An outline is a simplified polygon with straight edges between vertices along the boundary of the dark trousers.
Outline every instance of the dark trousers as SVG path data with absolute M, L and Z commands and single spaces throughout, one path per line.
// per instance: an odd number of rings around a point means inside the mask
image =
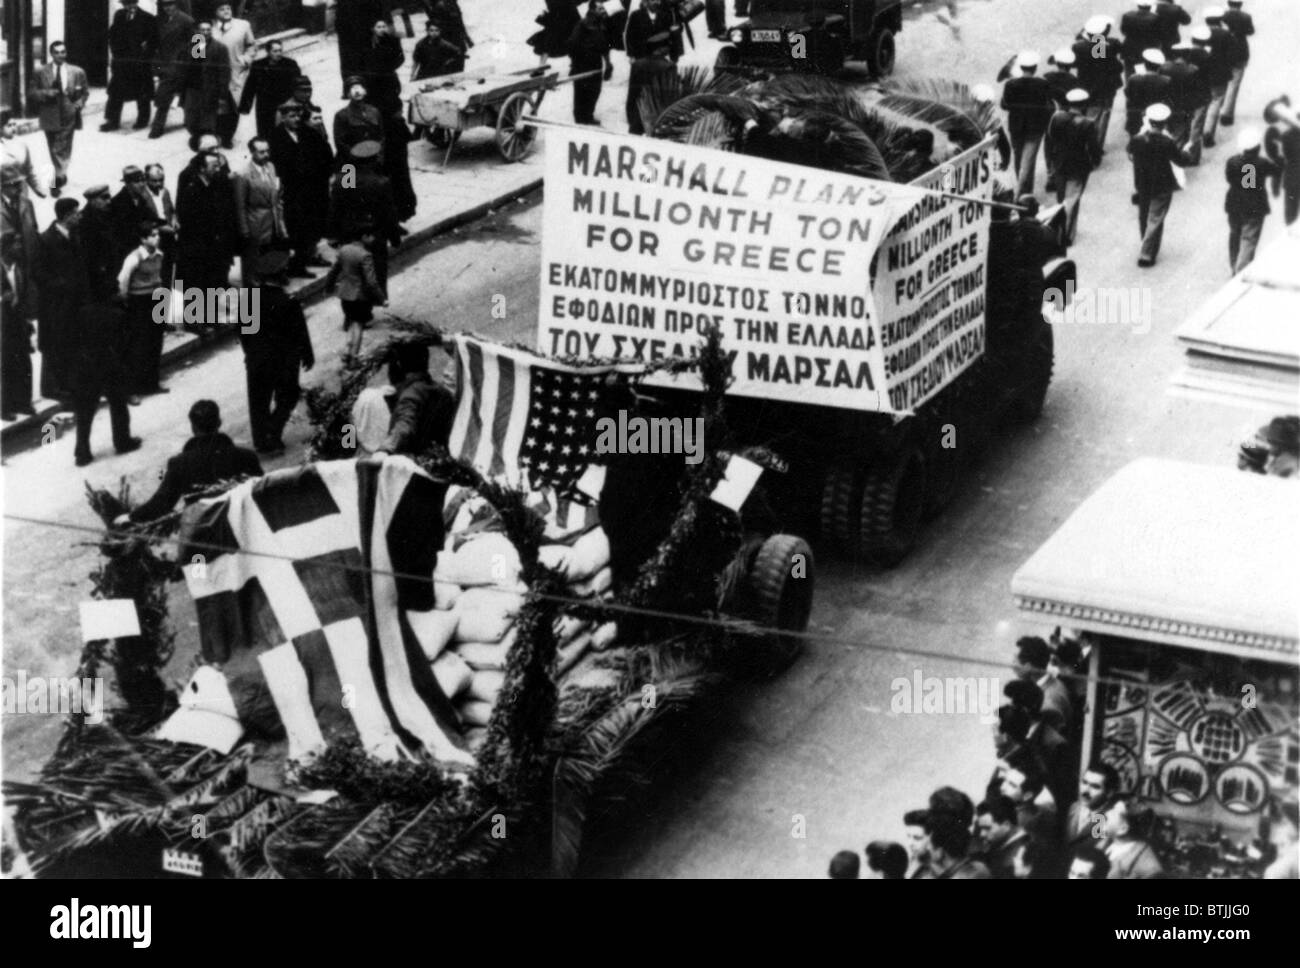
M 258 447 L 278 442 L 300 396 L 298 376 L 299 362 L 296 356 L 288 358 L 245 358 L 251 432 L 254 445 Z
M 143 125 L 149 123 L 154 92 L 152 76 L 147 65 L 142 68 L 133 64 L 129 69 L 118 67 L 108 87 L 108 96 L 104 112 L 105 123 L 116 127 L 120 122 L 123 105 L 128 100 L 134 100 L 137 108 L 137 124 Z
M 724 34 L 726 30 L 726 5 L 725 0 L 706 0 L 705 13 L 707 30 L 710 36 L 716 36 Z
M 183 76 L 178 73 L 174 74 L 164 73 L 158 78 L 153 107 L 154 115 L 150 133 L 161 135 L 165 129 L 168 116 L 171 105 L 174 100 L 184 101 Z
M 33 370 L 31 356 L 31 344 L 27 321 L 21 312 L 11 312 L 6 304 L 3 313 L 3 322 L 0 327 L 0 409 L 6 414 L 32 408 L 33 380 Z
M 41 354 L 41 396 L 50 399 L 66 399 L 72 383 L 71 354 L 75 348 L 71 344 L 69 334 L 75 326 L 75 310 L 55 306 L 52 301 L 42 303 L 38 326 L 38 341 Z
M 1142 240 L 1139 259 L 1144 262 L 1154 263 L 1158 255 L 1162 239 L 1163 227 L 1172 199 L 1172 192 L 1158 195 L 1140 195 L 1138 204 L 1139 212 L 1139 223 Z
M 1235 274 L 1244 270 L 1254 259 L 1264 223 L 1264 216 L 1244 217 L 1229 213 L 1229 254 L 1231 271 Z
M 1300 214 L 1300 186 L 1286 187 L 1284 197 L 1284 220 L 1285 224 L 1290 225 L 1295 222 Z
M 110 348 L 105 353 L 79 360 L 73 404 L 76 423 L 76 440 L 75 457 L 91 457 L 90 438 L 93 421 L 102 396 L 108 398 L 113 444 L 120 449 L 130 440 L 130 417 L 124 375 L 120 359 Z M 105 307 L 88 306 L 85 311 L 98 314 L 109 312 Z
M 573 83 L 573 111 L 574 121 L 579 124 L 592 124 L 595 120 L 595 109 L 603 87 L 603 81 L 601 73 L 594 76 Z M 603 68 L 599 65 L 593 69 L 600 70 Z M 575 73 L 583 72 L 575 69 Z
M 76 127 L 71 126 L 66 128 L 54 130 L 48 130 L 44 132 L 55 175 L 55 187 L 62 188 L 67 182 L 67 171 L 69 167 Z
M 153 316 L 158 303 L 152 294 L 129 296 L 124 317 L 123 356 L 126 388 L 129 394 L 142 394 L 155 390 L 159 385 L 161 352 L 165 326 L 154 322 Z

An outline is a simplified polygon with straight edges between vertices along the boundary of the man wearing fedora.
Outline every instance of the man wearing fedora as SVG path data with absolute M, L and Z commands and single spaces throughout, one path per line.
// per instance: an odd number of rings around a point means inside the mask
M 82 114 L 89 92 L 87 77 L 83 69 L 68 63 L 66 46 L 61 40 L 50 44 L 50 62 L 33 72 L 30 100 L 37 106 L 40 126 L 45 136 L 54 171 L 54 180 L 50 194 L 57 197 L 66 183 L 75 133 L 82 125 Z
M 149 127 L 153 95 L 152 64 L 158 41 L 157 19 L 151 14 L 140 10 L 138 0 L 120 0 L 122 9 L 116 12 L 109 30 L 109 45 L 112 58 L 112 68 L 108 89 L 108 97 L 104 112 L 105 123 L 100 126 L 100 131 L 116 131 L 120 126 L 122 109 L 125 101 L 134 100 L 137 107 L 136 129 Z
M 178 9 L 176 0 L 158 0 L 158 44 L 153 68 L 157 77 L 154 104 L 154 113 L 149 138 L 156 139 L 163 135 L 171 105 L 174 100 L 183 100 L 186 76 L 190 63 L 190 51 L 195 31 L 195 23 L 185 10 Z

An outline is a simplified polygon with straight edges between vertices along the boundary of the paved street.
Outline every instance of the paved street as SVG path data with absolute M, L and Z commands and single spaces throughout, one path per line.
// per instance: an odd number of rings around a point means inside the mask
M 591 874 L 666 877 L 821 877 L 832 853 L 880 838 L 901 839 L 903 810 L 922 805 L 933 787 L 950 783 L 976 796 L 993 766 L 992 732 L 977 716 L 890 716 L 890 682 L 901 675 L 1007 675 L 1015 635 L 1010 576 L 1086 495 L 1130 460 L 1147 454 L 1230 466 L 1243 430 L 1259 415 L 1168 396 L 1165 388 L 1181 357 L 1171 332 L 1228 278 L 1223 163 L 1244 120 L 1258 125 L 1263 102 L 1287 87 L 1300 94 L 1292 58 L 1300 46 L 1300 20 L 1288 0 L 1250 0 L 1258 31 L 1238 110 L 1238 124 L 1189 176 L 1188 190 L 1176 196 L 1157 267 L 1137 269 L 1137 229 L 1118 98 L 1106 160 L 1088 185 L 1075 249 L 1081 286 L 1150 288 L 1151 327 L 1112 325 L 1057 327 L 1057 374 L 1041 421 L 998 441 L 953 505 L 925 531 L 918 549 L 898 569 L 883 572 L 823 558 L 811 629 L 834 635 L 836 642 L 814 644 L 785 675 L 772 683 L 743 687 L 713 710 L 714 722 L 697 753 L 587 869 Z M 138 498 L 148 494 L 164 461 L 187 437 L 185 411 L 201 395 L 216 399 L 237 442 L 248 442 L 242 357 L 233 345 L 196 357 L 168 382 L 173 392 L 132 409 L 133 431 L 146 440 L 140 453 L 111 457 L 106 412 L 96 422 L 93 446 L 100 459 L 83 471 L 73 469 L 71 436 L 5 459 L 4 513 L 94 527 L 81 482 L 106 486 L 125 476 Z M 536 318 L 541 215 L 540 194 L 403 256 L 392 279 L 390 312 L 506 339 L 530 339 Z M 1089 14 L 1124 10 L 1118 1 L 959 0 L 919 5 L 899 39 L 899 74 L 989 82 L 1009 55 L 1027 46 L 1046 54 L 1067 43 Z M 76 604 L 85 597 L 96 558 L 91 534 L 7 521 L 4 531 L 4 659 L 6 667 L 54 675 L 70 669 L 80 648 Z M 4 776 L 27 776 L 47 756 L 58 731 L 53 716 L 5 719 Z M 308 313 L 319 362 L 303 383 L 329 379 L 337 368 L 343 335 L 335 302 L 319 303 Z M 607 89 L 599 111 L 607 128 L 621 130 L 622 84 Z M 306 427 L 300 416 L 285 435 L 290 452 L 269 466 L 288 466 L 300 459 Z M 483 46 L 496 30 L 466 1 L 472 32 Z M 172 612 L 183 635 L 193 635 L 191 608 L 179 594 Z M 511 37 L 527 36 L 530 19 L 512 10 Z M 506 296 L 507 319 L 490 319 L 494 294 Z M 1283 228 L 1276 203 L 1263 244 Z M 568 109 L 567 92 L 551 106 L 562 117 Z M 626 59 L 616 54 L 618 79 L 626 82 Z M 904 649 L 954 658 L 916 659 Z M 807 836 L 791 836 L 801 817 Z

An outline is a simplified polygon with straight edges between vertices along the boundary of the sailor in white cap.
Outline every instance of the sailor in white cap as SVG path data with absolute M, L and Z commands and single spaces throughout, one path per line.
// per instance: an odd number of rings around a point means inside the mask
M 1044 78 L 1052 89 L 1053 94 L 1058 106 L 1064 106 L 1066 97 L 1069 91 L 1081 85 L 1074 71 L 1076 60 L 1073 50 L 1067 47 L 1059 49 L 1048 58 L 1051 69 L 1044 74 Z
M 1231 35 L 1233 56 L 1231 60 L 1232 64 L 1232 74 L 1225 97 L 1219 120 L 1221 125 L 1230 126 L 1234 123 L 1236 102 L 1245 70 L 1250 58 L 1249 37 L 1254 34 L 1254 25 L 1251 15 L 1242 10 L 1243 0 L 1228 0 L 1228 10 L 1222 14 L 1221 22 Z
M 1108 35 L 1112 26 L 1111 18 L 1103 15 L 1094 15 L 1086 23 L 1071 48 L 1075 58 L 1075 68 L 1080 86 L 1087 90 L 1090 96 L 1087 114 L 1095 122 L 1099 148 L 1103 151 L 1115 95 L 1125 85 L 1120 41 Z
M 1189 155 L 1166 130 L 1171 113 L 1166 103 L 1153 103 L 1144 110 L 1145 127 L 1129 142 L 1128 152 L 1134 168 L 1135 201 L 1138 207 L 1139 225 L 1142 241 L 1137 265 L 1144 268 L 1154 265 L 1160 249 L 1164 223 L 1175 191 L 1181 187 L 1180 179 L 1175 176 L 1173 166 L 1184 167 L 1190 163 Z
M 1147 0 L 1140 0 L 1137 5 L 1137 9 L 1126 13 L 1121 17 L 1120 30 L 1124 37 L 1122 50 L 1125 63 L 1126 78 L 1131 74 L 1141 59 L 1143 51 L 1151 47 L 1159 48 L 1161 44 L 1160 21 L 1154 11 L 1154 3 Z
M 1227 188 L 1225 205 L 1229 226 L 1229 252 L 1230 268 L 1233 274 L 1240 273 L 1253 261 L 1265 219 L 1270 212 L 1268 188 L 1276 195 L 1280 192 L 1281 168 L 1261 153 L 1262 132 L 1254 127 L 1241 130 L 1237 139 L 1237 152 L 1225 165 Z
M 1155 11 L 1159 24 L 1162 51 L 1168 56 L 1173 46 L 1180 41 L 1180 27 L 1191 25 L 1191 14 L 1174 0 L 1163 0 L 1156 5 Z
M 1214 22 L 1196 26 L 1192 32 L 1192 39 L 1196 45 L 1209 51 L 1203 69 L 1211 90 L 1211 99 L 1207 112 L 1203 145 L 1211 148 L 1215 143 L 1220 112 L 1225 100 L 1228 86 L 1232 76 L 1232 64 L 1236 45 L 1231 33 L 1223 27 L 1219 18 L 1214 16 Z M 1208 8 L 1207 14 L 1222 14 L 1218 8 Z
M 1092 171 L 1100 164 L 1101 154 L 1097 138 L 1095 122 L 1086 116 L 1085 111 L 1090 99 L 1088 92 L 1082 88 L 1073 88 L 1065 96 L 1066 106 L 1053 115 L 1045 139 L 1045 158 L 1049 175 L 1047 187 L 1049 191 L 1055 191 L 1057 201 L 1065 204 L 1066 218 L 1066 242 L 1072 245 L 1075 237 L 1080 199 Z
M 1036 75 L 1038 56 L 1036 52 L 1024 51 L 1017 58 L 1021 76 L 1011 77 L 1004 84 L 1001 106 L 1006 113 L 1007 129 L 1011 144 L 1018 182 L 1018 194 L 1033 194 L 1038 153 L 1049 122 L 1056 108 L 1051 88 L 1045 79 Z
M 1150 48 L 1145 51 L 1134 73 L 1125 85 L 1126 107 L 1126 130 L 1130 136 L 1137 134 L 1142 125 L 1144 111 L 1151 104 L 1169 101 L 1171 80 L 1159 72 L 1165 61 L 1163 55 L 1158 49 Z

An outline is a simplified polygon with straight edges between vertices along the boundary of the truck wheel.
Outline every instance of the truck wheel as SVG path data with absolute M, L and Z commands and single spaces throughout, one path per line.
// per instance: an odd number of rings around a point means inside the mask
M 876 36 L 868 58 L 868 65 L 872 74 L 878 77 L 886 77 L 894 71 L 896 53 L 894 36 L 892 30 L 883 27 Z
M 1032 344 L 1027 351 L 1027 381 L 1012 403 L 1010 415 L 1015 422 L 1028 423 L 1035 421 L 1041 415 L 1052 376 L 1054 364 L 1054 337 L 1052 327 L 1044 321 L 1040 323 Z
M 859 543 L 859 518 L 862 496 L 862 482 L 859 474 L 844 468 L 831 468 L 827 475 L 822 494 L 820 513 L 820 532 L 823 542 L 837 553 L 850 557 L 856 557 Z
M 725 45 L 719 49 L 716 56 L 714 66 L 714 70 L 724 70 L 737 67 L 740 63 L 740 56 L 737 48 L 733 45 Z
M 925 502 L 925 464 L 920 450 L 913 445 L 900 450 L 890 463 L 874 468 L 868 473 L 862 492 L 859 531 L 862 551 L 884 567 L 893 567 L 903 560 L 915 544 Z
M 748 577 L 750 608 L 749 618 L 767 627 L 789 632 L 801 632 L 806 629 L 811 611 L 814 587 L 813 554 L 809 544 L 799 537 L 787 534 L 774 534 L 766 539 L 758 551 Z M 760 638 L 748 667 L 762 675 L 774 676 L 789 666 L 802 649 L 802 639 L 792 636 L 773 634 Z

